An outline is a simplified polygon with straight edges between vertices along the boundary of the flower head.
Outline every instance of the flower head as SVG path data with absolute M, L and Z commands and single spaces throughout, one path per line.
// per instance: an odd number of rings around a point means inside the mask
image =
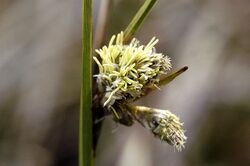
M 148 129 L 157 137 L 164 141 L 165 141 L 171 145 L 173 145 L 177 150 L 181 151 L 183 149 L 187 138 L 184 134 L 183 125 L 178 117 L 167 110 L 154 109 L 152 108 L 141 106 L 135 106 L 127 105 L 128 109 L 137 121 L 141 123 L 144 127 Z
M 127 45 L 123 43 L 123 31 L 117 35 L 112 36 L 108 46 L 104 46 L 95 52 L 101 57 L 99 61 L 96 56 L 94 59 L 99 68 L 99 74 L 95 75 L 97 78 L 97 83 L 101 98 L 101 104 L 104 109 L 113 113 L 115 122 L 116 121 L 124 125 L 131 126 L 136 120 L 146 128 L 150 130 L 155 136 L 168 143 L 176 147 L 177 150 L 182 150 L 186 141 L 186 137 L 184 134 L 183 125 L 177 116 L 166 110 L 162 110 L 139 106 L 133 106 L 129 104 L 142 96 L 147 92 L 148 88 L 157 87 L 157 85 L 161 83 L 163 74 L 167 74 L 171 67 L 170 58 L 160 53 L 157 53 L 154 47 L 158 41 L 155 37 L 152 38 L 147 45 L 140 45 L 139 41 L 135 38 Z M 169 78 L 173 79 L 174 77 Z
M 105 46 L 98 50 L 96 50 L 100 57 L 100 62 L 95 56 L 94 59 L 97 64 L 99 68 L 99 73 L 100 74 L 96 75 L 97 79 L 97 83 L 100 91 L 104 92 L 103 102 L 103 106 L 109 107 L 113 105 L 116 100 L 126 99 L 132 101 L 137 98 L 140 97 L 144 86 L 148 84 L 156 85 L 159 80 L 160 75 L 165 74 L 171 68 L 170 59 L 166 56 L 160 53 L 156 53 L 156 52 L 154 47 L 159 40 L 153 37 L 150 42 L 146 45 L 140 45 L 138 40 L 134 38 L 128 45 L 123 44 L 123 31 L 116 36 L 112 36 L 108 46 Z

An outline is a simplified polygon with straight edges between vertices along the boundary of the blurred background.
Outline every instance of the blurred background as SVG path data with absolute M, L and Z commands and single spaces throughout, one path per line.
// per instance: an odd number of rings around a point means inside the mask
M 152 134 L 136 123 L 131 127 L 126 127 L 115 123 L 110 116 L 104 120 L 103 127 L 97 148 L 95 166 L 250 166 L 250 32 L 250 0 L 159 0 L 146 20 L 141 27 L 136 36 L 143 43 L 147 43 L 154 35 L 160 39 L 157 50 L 171 57 L 174 70 L 187 65 L 189 70 L 161 90 L 152 93 L 138 102 L 138 104 L 163 109 L 168 109 L 179 116 L 184 123 L 188 139 L 185 150 L 178 152 L 171 146 L 154 138 Z M 76 166 L 78 161 L 78 118 L 81 74 L 81 0 L 72 1 L 62 0 L 0 0 L 0 166 Z M 104 45 L 108 41 L 111 35 L 119 32 L 125 28 L 144 1 L 140 0 L 104 0 L 100 1 L 94 0 L 94 30 L 99 31 L 98 26 L 103 17 L 98 21 L 98 14 L 101 8 L 107 4 L 108 8 L 106 27 L 104 35 Z M 101 45 L 96 40 L 95 46 Z

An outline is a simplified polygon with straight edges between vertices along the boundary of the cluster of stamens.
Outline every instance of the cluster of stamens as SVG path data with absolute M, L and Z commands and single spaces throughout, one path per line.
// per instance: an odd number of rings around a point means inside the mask
M 102 96 L 101 105 L 105 110 L 113 112 L 114 119 L 123 124 L 132 125 L 134 120 L 136 120 L 153 133 L 157 137 L 176 147 L 177 150 L 181 150 L 184 146 L 187 137 L 184 134 L 183 125 L 177 116 L 166 110 L 162 110 L 139 106 L 133 106 L 129 104 L 142 96 L 143 96 L 144 91 L 149 85 L 157 87 L 158 84 L 162 75 L 166 74 L 171 67 L 170 58 L 160 53 L 156 53 L 155 46 L 159 39 L 154 38 L 146 45 L 140 45 L 139 41 L 135 38 L 128 44 L 124 44 L 124 39 L 123 31 L 117 35 L 112 36 L 108 46 L 104 46 L 100 49 L 96 51 L 99 56 L 99 60 L 96 56 L 94 59 L 99 68 L 99 73 L 95 75 L 99 91 Z

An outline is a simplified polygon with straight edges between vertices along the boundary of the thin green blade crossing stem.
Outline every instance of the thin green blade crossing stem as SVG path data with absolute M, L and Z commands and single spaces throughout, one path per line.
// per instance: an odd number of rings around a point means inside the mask
M 125 30 L 124 34 L 125 38 L 124 36 L 124 41 L 125 43 L 131 40 L 131 39 L 135 33 L 138 29 L 140 25 L 141 25 L 143 21 L 149 13 L 154 5 L 157 1 L 158 0 L 146 0 L 145 2 L 136 14 Z
M 92 0 L 83 0 L 82 3 L 83 3 L 82 22 L 82 71 L 81 94 L 80 107 L 79 142 L 79 166 L 91 166 L 93 165 L 93 161 L 92 138 L 92 109 L 91 111 L 92 105 L 92 54 L 91 56 L 92 50 Z

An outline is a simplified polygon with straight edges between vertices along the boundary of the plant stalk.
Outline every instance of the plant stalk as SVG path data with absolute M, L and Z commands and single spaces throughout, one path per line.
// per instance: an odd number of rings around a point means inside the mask
M 93 164 L 93 157 L 92 140 L 93 136 L 92 131 L 93 124 L 92 117 L 92 0 L 83 0 L 82 3 L 82 59 L 82 76 L 81 89 L 80 110 L 79 133 L 79 166 L 92 166 Z

